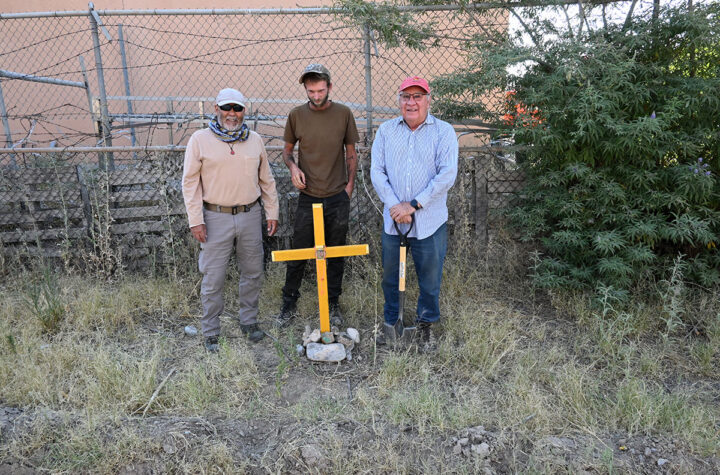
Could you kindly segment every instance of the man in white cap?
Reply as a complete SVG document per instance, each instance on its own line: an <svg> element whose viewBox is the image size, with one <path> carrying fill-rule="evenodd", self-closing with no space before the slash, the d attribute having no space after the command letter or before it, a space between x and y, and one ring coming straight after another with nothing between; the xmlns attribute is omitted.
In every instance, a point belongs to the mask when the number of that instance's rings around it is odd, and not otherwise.
<svg viewBox="0 0 720 475"><path fill-rule="evenodd" d="M203 275L201 286L201 297L203 312L201 323L206 350L217 353L220 330L220 316L224 308L223 291L229 259L234 250L240 274L238 319L242 333L253 342L261 340L265 334L257 325L258 304L263 272L263 248L260 201L265 210L268 235L272 236L277 231L279 211L277 191L262 138L244 124L245 98L237 89L225 88L217 94L215 109L216 117L209 122L209 127L195 132L189 140L185 155L182 188L190 229L194 238L200 242L199 270Z"/></svg>
<svg viewBox="0 0 720 475"><path fill-rule="evenodd" d="M417 335L426 348L432 346L431 326L440 319L439 297L443 267L447 246L447 195L456 178L458 166L458 142L453 126L430 115L430 87L425 79L415 76L404 79L399 89L398 100L402 116L384 122L377 131L371 150L371 179L378 196L384 202L382 244L384 308L384 338L379 338L378 343L393 341L402 335L403 322L398 322L399 238L395 223L402 232L406 233L414 218L415 223L409 233L408 243L415 266L420 291L417 306Z"/></svg>
<svg viewBox="0 0 720 475"><path fill-rule="evenodd" d="M353 191L357 165L355 145L359 138L354 118L349 108L329 99L332 86L329 71L322 64L312 63L304 69L299 81L304 86L308 102L291 110L285 127L283 159L290 172L293 185L299 190L299 196L293 231L292 248L314 248L314 235L312 205L320 202L323 206L324 229L326 246L345 245L349 221L350 197ZM283 289L283 301L280 313L276 318L276 326L286 326L296 315L296 303L300 295L299 291L305 267L306 261L288 261L286 279ZM339 304L344 268L344 258L331 258L327 264L328 299L331 325L338 326L343 323ZM299 142L297 160L293 157L294 146Z"/></svg>

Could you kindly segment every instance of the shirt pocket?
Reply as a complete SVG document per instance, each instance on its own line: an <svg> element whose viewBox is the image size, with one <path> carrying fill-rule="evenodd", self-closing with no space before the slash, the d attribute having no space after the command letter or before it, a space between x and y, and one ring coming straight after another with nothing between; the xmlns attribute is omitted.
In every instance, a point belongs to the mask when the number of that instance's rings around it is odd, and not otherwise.
<svg viewBox="0 0 720 475"><path fill-rule="evenodd" d="M243 157L242 168L242 173L244 177L252 177L256 178L258 176L258 172L260 164L260 157L258 156L256 157Z"/></svg>

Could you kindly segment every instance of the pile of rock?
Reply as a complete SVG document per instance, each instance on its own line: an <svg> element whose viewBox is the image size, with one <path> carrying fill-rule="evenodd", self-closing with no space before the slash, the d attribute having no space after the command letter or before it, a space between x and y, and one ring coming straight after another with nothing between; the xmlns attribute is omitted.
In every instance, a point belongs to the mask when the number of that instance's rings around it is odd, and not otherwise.
<svg viewBox="0 0 720 475"><path fill-rule="evenodd" d="M453 455L462 455L466 457L475 456L485 459L489 457L496 444L496 437L494 433L485 430L483 426L479 426L466 429L459 437L452 437Z"/></svg>
<svg viewBox="0 0 720 475"><path fill-rule="evenodd" d="M331 332L321 333L319 329L312 329L308 324L303 334L303 345L297 345L298 354L307 356L309 360L327 362L337 362L352 359L352 351L356 344L360 343L359 331L353 328L349 328L345 331L340 331L333 327Z"/></svg>

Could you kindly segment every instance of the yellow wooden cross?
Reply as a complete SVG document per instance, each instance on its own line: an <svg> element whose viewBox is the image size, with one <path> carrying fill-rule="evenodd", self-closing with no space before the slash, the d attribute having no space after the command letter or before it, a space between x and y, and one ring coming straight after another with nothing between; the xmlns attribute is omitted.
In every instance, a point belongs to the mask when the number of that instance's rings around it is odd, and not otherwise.
<svg viewBox="0 0 720 475"><path fill-rule="evenodd" d="M370 252L368 244L326 247L325 242L322 204L316 203L313 206L313 215L315 247L311 248L284 250L271 252L273 262L283 261L315 259L316 261L318 296L319 301L320 329L321 333L330 332L328 296L328 288L326 266L326 259L358 255L366 255Z"/></svg>

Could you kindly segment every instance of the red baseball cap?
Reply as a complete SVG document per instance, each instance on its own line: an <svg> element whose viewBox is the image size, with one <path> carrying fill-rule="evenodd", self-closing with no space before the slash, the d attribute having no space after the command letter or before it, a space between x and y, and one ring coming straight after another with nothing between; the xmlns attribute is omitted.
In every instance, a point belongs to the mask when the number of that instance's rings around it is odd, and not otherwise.
<svg viewBox="0 0 720 475"><path fill-rule="evenodd" d="M402 83L398 91L402 91L410 87L415 86L422 88L425 92L430 93L430 88L428 82L424 78L417 76L412 76L406 78Z"/></svg>

